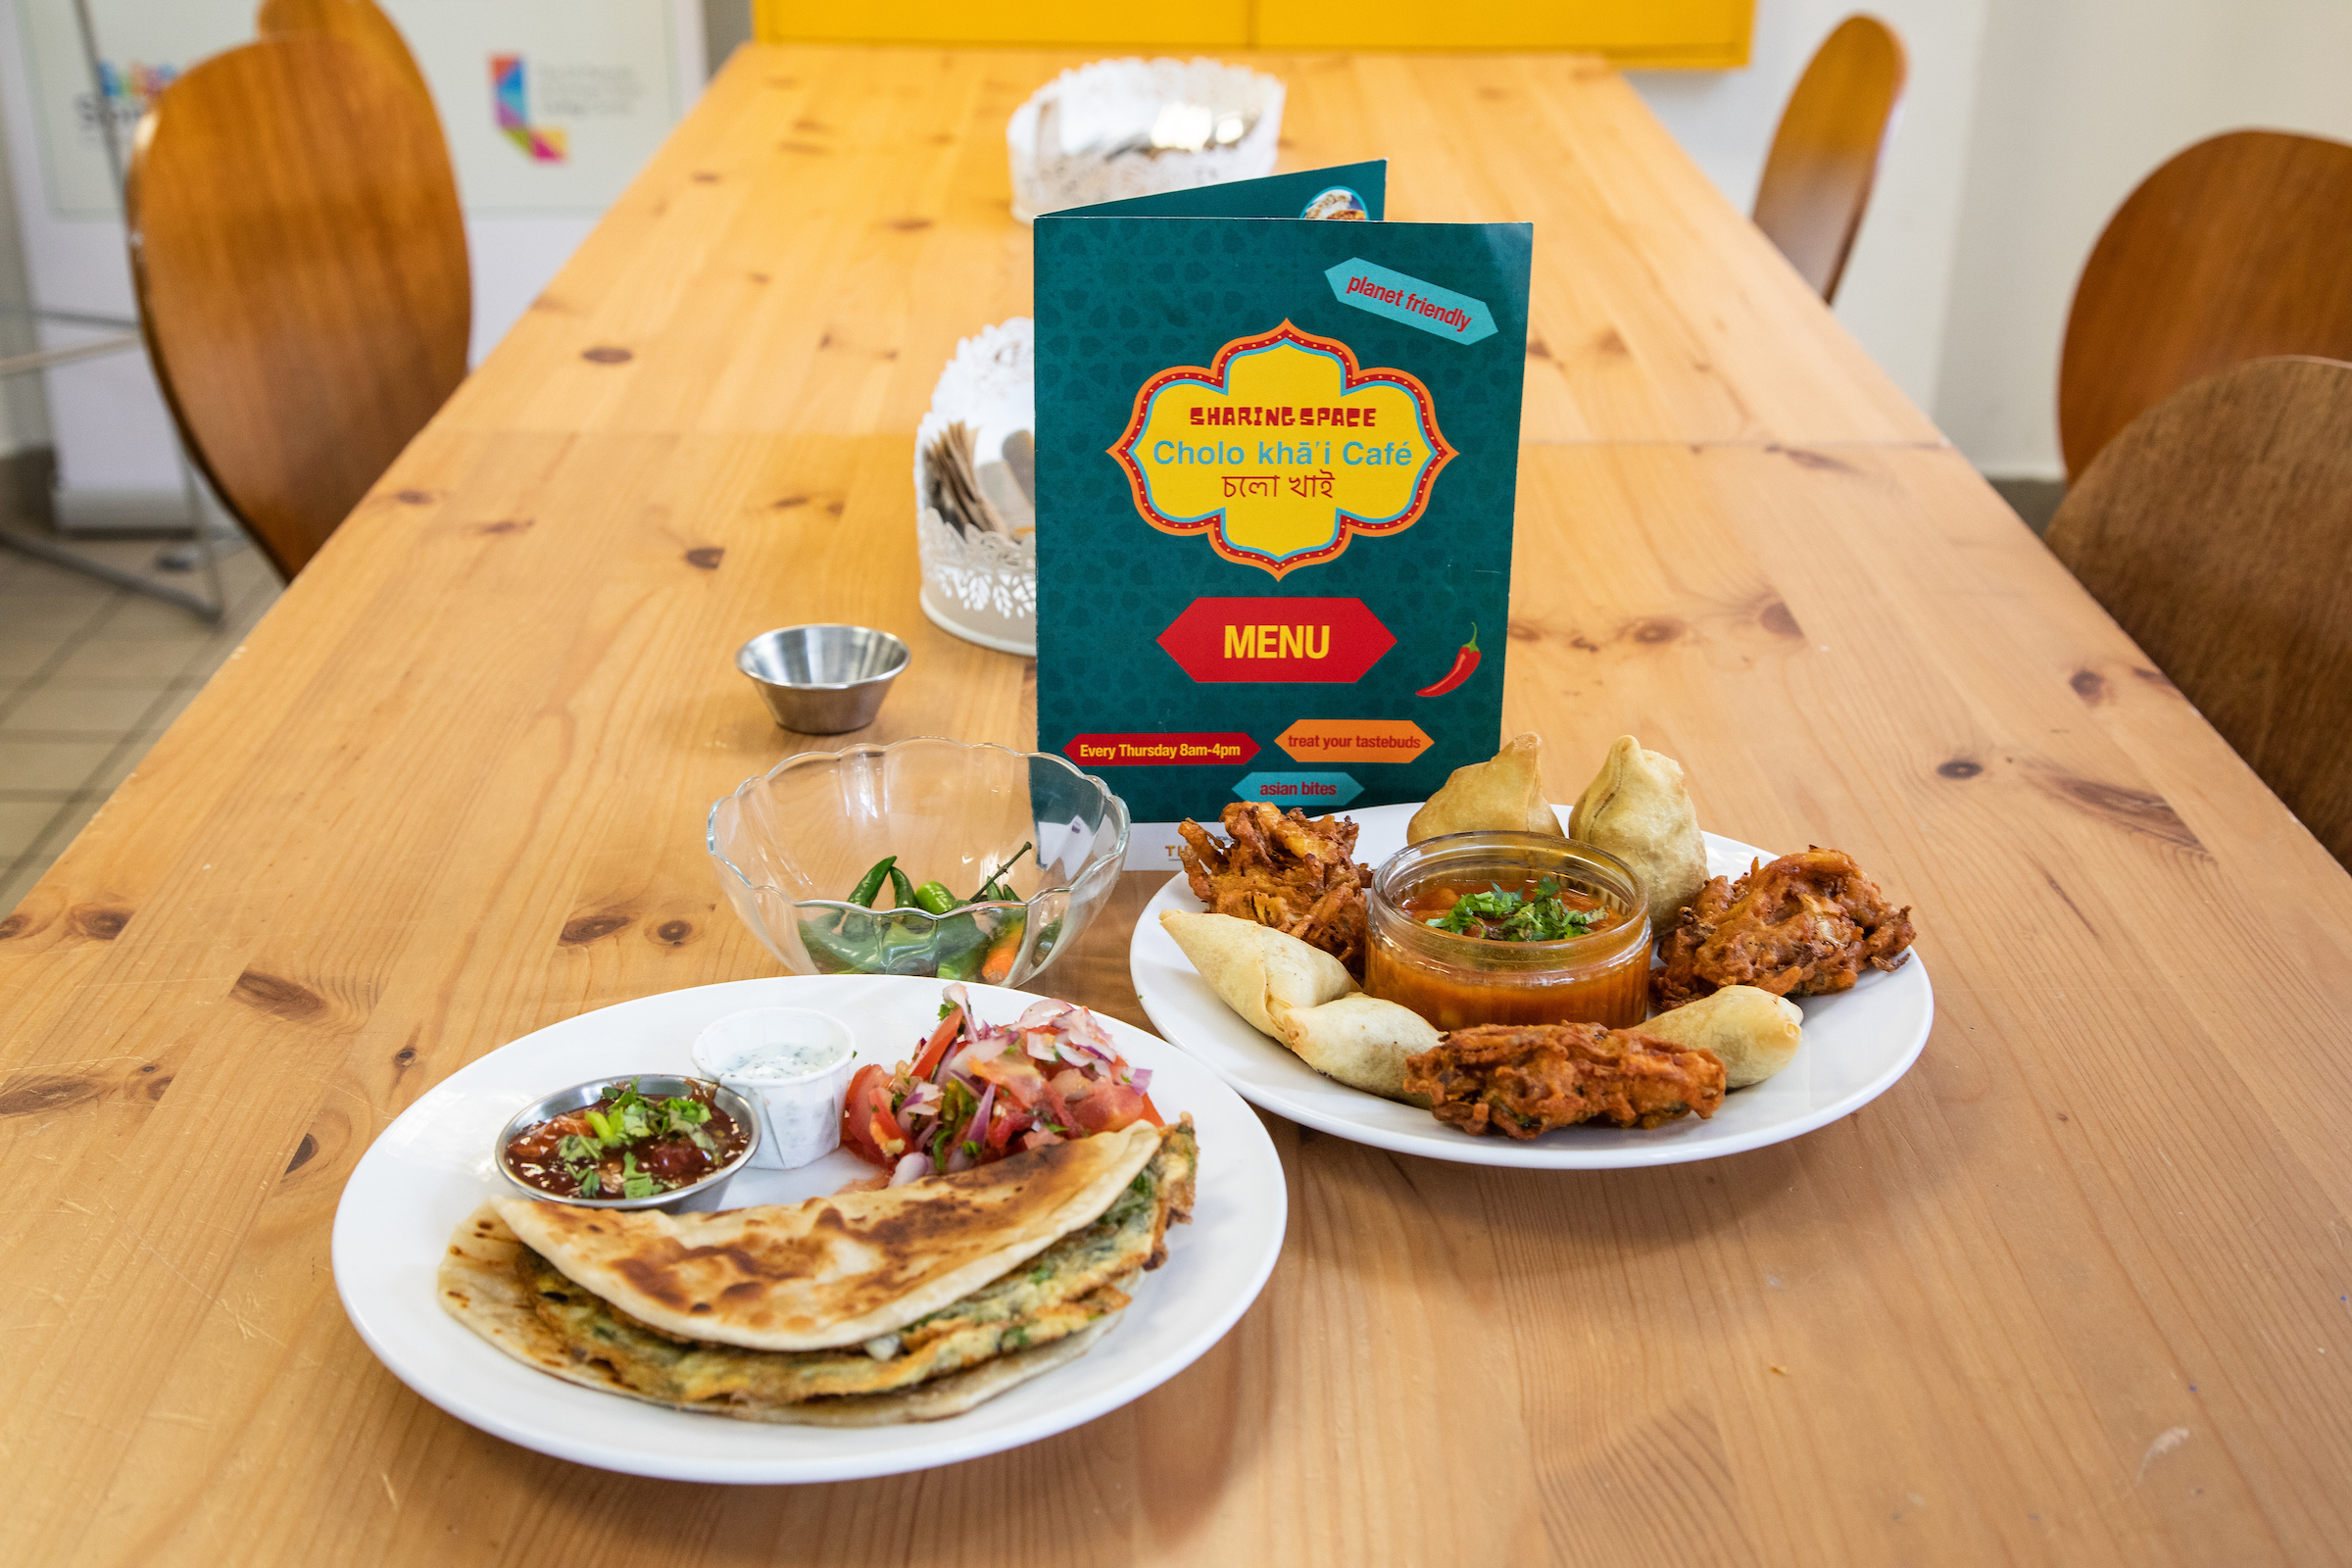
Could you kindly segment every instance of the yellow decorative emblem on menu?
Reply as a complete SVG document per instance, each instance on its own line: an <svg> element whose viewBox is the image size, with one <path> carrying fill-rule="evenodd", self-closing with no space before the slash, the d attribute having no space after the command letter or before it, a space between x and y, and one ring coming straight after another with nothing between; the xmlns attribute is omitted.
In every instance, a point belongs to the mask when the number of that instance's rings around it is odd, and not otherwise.
<svg viewBox="0 0 2352 1568"><path fill-rule="evenodd" d="M1430 393L1417 377L1398 369L1361 369L1346 343L1302 332L1286 319L1272 332L1227 342L1209 368L1176 367L1157 373L1138 391L1127 430L1109 452L1127 473L1138 512L1152 527L1171 534L1204 533L1219 557L1283 577L1288 571L1337 559L1354 536L1401 533L1423 514L1437 475L1455 454L1440 433Z"/></svg>

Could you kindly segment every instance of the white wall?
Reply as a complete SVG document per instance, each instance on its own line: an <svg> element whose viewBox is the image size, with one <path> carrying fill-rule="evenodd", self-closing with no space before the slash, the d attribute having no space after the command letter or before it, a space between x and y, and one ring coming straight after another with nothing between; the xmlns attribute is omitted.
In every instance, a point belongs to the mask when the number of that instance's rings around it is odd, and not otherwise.
<svg viewBox="0 0 2352 1568"><path fill-rule="evenodd" d="M1866 6L1903 35L1910 62L1908 92L1836 308L1840 320L1983 471L2002 476L2060 477L2054 412L2058 355L2075 281L2107 219L2144 175L2180 148L2230 127L2270 126L2352 140L2352 0L1881 0ZM1636 73L1631 79L1668 127L1735 204L1747 211L1782 106L1815 47L1854 5L1837 0L1758 0L1751 66L1721 74Z"/></svg>
<svg viewBox="0 0 2352 1568"><path fill-rule="evenodd" d="M2262 125L2352 140L2352 3L2328 0L1989 0L1972 145L1934 416L1982 470L2002 475L2061 476L2054 414L2058 356L2075 282L2108 218L2144 176L2180 148L2227 129ZM2346 266L2352 266L2352 235L2345 235Z"/></svg>
<svg viewBox="0 0 2352 1568"><path fill-rule="evenodd" d="M0 132L0 305L10 309L0 310L0 354L13 355L39 347L38 334L31 317L16 313L30 307L31 299L9 172L4 130ZM48 409L42 375L30 374L0 378L0 458L11 457L32 448L47 446L51 439Z"/></svg>
<svg viewBox="0 0 2352 1568"><path fill-rule="evenodd" d="M1986 0L1878 0L1867 8L1900 34L1909 58L1909 79L1869 211L1839 288L1836 315L1905 392L1932 415L1945 348L1945 321ZM1758 0L1750 67L1728 73L1633 73L1629 78L1680 142L1740 212L1750 211L1766 153L1788 96L1819 44L1855 6L1842 0Z"/></svg>

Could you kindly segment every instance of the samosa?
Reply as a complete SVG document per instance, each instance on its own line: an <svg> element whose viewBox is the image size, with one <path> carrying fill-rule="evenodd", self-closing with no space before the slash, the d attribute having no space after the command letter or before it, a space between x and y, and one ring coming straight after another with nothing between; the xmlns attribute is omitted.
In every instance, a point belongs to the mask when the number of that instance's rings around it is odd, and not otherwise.
<svg viewBox="0 0 2352 1568"><path fill-rule="evenodd" d="M1277 1009L1312 1007L1348 995L1358 989L1345 967L1333 956L1283 932L1230 915L1167 910L1160 915L1161 924L1200 975L1227 1004L1258 1031L1278 1038Z"/></svg>
<svg viewBox="0 0 2352 1568"><path fill-rule="evenodd" d="M1341 964L1328 954L1287 934L1232 916L1170 910L1160 914L1162 925L1213 991L1249 1024L1288 1048L1312 1069L1345 1085L1393 1099L1403 1099L1404 1058L1437 1046L1438 1032L1417 1014L1396 1004L1362 995Z"/></svg>
<svg viewBox="0 0 2352 1568"><path fill-rule="evenodd" d="M1556 814L1545 797L1540 768L1541 737L1527 731L1512 738L1492 760L1454 769L1446 784L1411 817L1406 834L1408 845L1447 834L1477 831L1521 831L1562 838Z"/></svg>
<svg viewBox="0 0 2352 1568"><path fill-rule="evenodd" d="M1638 873L1646 889L1652 933L1661 936L1675 927L1681 910L1694 900L1707 879L1705 843L1678 762L1668 756L1642 749L1635 736L1620 736L1612 745L1600 770L1577 802L1571 817L1568 836L1612 853Z"/></svg>
<svg viewBox="0 0 2352 1568"><path fill-rule="evenodd" d="M1727 1088L1736 1089L1767 1080L1788 1065L1801 1042L1802 1011L1796 1004L1754 986L1732 985L1657 1015L1638 1026L1641 1033L1664 1039L1689 1050L1709 1050L1725 1066Z"/></svg>
<svg viewBox="0 0 2352 1568"><path fill-rule="evenodd" d="M1439 1031L1418 1014L1397 1004L1357 993L1309 1008L1278 1008L1274 1014L1283 1042L1312 1069L1343 1084L1393 1100L1424 1101L1405 1095L1405 1058L1436 1049L1443 1039Z"/></svg>

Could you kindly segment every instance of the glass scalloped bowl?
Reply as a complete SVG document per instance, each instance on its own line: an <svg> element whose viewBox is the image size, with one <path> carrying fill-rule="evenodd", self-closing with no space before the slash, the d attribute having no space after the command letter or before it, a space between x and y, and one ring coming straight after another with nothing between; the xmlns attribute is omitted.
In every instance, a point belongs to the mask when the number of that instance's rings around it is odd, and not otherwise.
<svg viewBox="0 0 2352 1568"><path fill-rule="evenodd" d="M1075 942L1114 889L1126 856L1130 826L1128 808L1103 783L1056 756L923 736L891 744L790 757L712 806L706 840L721 884L746 926L795 974L871 973L927 976L1019 986ZM971 896L1026 843L1034 847L1004 878L1017 899L966 906L942 915L894 905L888 879L870 909L848 901L870 866L893 855L914 886L938 880L959 899Z"/></svg>

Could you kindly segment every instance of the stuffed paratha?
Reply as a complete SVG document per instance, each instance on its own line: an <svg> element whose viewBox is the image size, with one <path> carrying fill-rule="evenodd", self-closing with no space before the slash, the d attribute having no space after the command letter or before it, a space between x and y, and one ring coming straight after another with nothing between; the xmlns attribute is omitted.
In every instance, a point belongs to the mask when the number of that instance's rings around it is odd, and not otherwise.
<svg viewBox="0 0 2352 1568"><path fill-rule="evenodd" d="M502 1217L503 1203L486 1204L460 1226L441 1268L441 1303L454 1317L516 1359L573 1383L654 1403L765 1422L870 1425L950 1417L1077 1356L1117 1320L1138 1274L1165 1260L1164 1226L1189 1216L1198 1151L1188 1119L1145 1141L1146 1160L1098 1216L1055 1239L980 1289L859 1346L792 1352L759 1350L678 1338L655 1328L578 1285L519 1240Z"/></svg>
<svg viewBox="0 0 2352 1568"><path fill-rule="evenodd" d="M1157 1150L1160 1130L1140 1122L1119 1132L1051 1145L981 1167L890 1189L709 1213L600 1210L560 1203L503 1200L495 1207L519 1240L578 1285L652 1327L674 1336L760 1350L806 1350L852 1346L893 1332L975 1290L1103 1212Z"/></svg>

